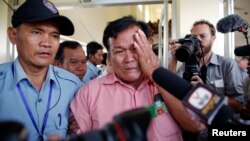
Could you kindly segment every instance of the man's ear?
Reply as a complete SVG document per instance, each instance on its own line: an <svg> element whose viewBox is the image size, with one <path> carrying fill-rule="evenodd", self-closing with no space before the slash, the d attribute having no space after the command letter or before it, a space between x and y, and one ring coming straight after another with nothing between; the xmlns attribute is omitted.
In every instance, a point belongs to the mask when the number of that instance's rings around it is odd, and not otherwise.
<svg viewBox="0 0 250 141"><path fill-rule="evenodd" d="M213 41L215 41L216 37L217 36L213 36Z"/></svg>
<svg viewBox="0 0 250 141"><path fill-rule="evenodd" d="M15 45L16 43L16 37L17 39L16 35L17 33L17 29L12 27L9 27L7 30L8 35L11 42L11 43Z"/></svg>
<svg viewBox="0 0 250 141"><path fill-rule="evenodd" d="M62 67L62 65L60 61L58 60L54 60L53 65L58 67Z"/></svg>

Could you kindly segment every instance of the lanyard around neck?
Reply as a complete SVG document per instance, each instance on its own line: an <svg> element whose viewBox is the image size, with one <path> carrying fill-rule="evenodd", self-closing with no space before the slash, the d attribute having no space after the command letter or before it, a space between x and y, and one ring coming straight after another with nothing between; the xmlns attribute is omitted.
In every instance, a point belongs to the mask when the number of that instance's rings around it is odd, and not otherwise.
<svg viewBox="0 0 250 141"><path fill-rule="evenodd" d="M41 136L45 133L44 132L47 122L49 113L49 109L51 101L52 89L52 82L50 82L50 88L49 92L48 101L47 105L46 112L43 122L41 133L40 133L37 125L33 115L27 101L21 88L19 82L17 85L18 91L21 97L26 109L33 124L33 125L35 128L38 134Z"/></svg>

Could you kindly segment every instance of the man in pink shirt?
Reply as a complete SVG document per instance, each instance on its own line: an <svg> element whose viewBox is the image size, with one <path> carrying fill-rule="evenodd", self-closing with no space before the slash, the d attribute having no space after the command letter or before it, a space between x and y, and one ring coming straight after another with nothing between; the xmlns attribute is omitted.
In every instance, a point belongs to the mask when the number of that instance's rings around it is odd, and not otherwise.
<svg viewBox="0 0 250 141"><path fill-rule="evenodd" d="M146 47L147 46L151 46L147 39L148 31L147 26L144 22L136 21L132 16L128 16L116 20L109 23L104 31L103 42L109 54L109 60L113 69L113 72L101 78L93 80L80 89L71 104L71 109L78 124L81 132L91 131L96 129L100 129L110 122L111 122L114 116L125 111L140 107L148 106L154 103L154 97L159 91L150 78L146 76L142 70L137 51L136 46ZM183 116L181 115L183 108L180 110L175 110L174 108L179 106L170 106L169 111L158 116L151 121L149 128L147 132L148 141L178 141L182 140L182 136L181 131L175 119L171 116L170 111L175 111L173 115L178 115L177 120L179 123L187 125L193 123L188 121L187 115ZM152 68L158 67L156 62L156 66L152 66ZM175 101L170 95L166 95ZM159 89L165 93L166 91Z"/></svg>

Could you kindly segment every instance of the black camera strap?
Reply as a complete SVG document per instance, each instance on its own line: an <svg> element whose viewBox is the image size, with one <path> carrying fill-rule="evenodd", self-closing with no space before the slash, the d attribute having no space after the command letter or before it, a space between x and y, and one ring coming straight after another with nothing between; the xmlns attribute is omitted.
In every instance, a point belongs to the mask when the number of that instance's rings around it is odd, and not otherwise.
<svg viewBox="0 0 250 141"><path fill-rule="evenodd" d="M201 70L200 74L201 72L201 79L202 79L204 84L206 84L207 68L207 66L206 65L202 65Z"/></svg>

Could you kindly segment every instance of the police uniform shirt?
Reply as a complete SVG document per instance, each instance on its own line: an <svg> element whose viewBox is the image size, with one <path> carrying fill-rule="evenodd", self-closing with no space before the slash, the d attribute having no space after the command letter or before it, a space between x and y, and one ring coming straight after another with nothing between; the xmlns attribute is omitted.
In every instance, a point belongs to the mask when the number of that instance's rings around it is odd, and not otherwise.
<svg viewBox="0 0 250 141"><path fill-rule="evenodd" d="M89 61L87 61L87 69L86 73L83 78L84 85L85 84L89 81L96 78L100 75L101 75L101 70L100 70L93 64Z"/></svg>
<svg viewBox="0 0 250 141"><path fill-rule="evenodd" d="M32 141L38 140L42 137L46 141L49 134L57 134L63 138L66 136L69 114L70 116L70 110L69 106L71 101L75 94L82 84L78 77L64 70L54 66L50 65L47 74L46 78L39 93L34 87L24 71L17 58L14 62L6 63L0 65L0 121L4 121L13 120L22 123L28 130L29 136L29 140ZM19 85L34 118L34 120L40 133L38 133L30 117L21 95L17 85ZM44 131L44 134L40 135L42 131L42 127L44 123L44 120L47 109L50 88L51 86L51 97L47 121Z"/></svg>

